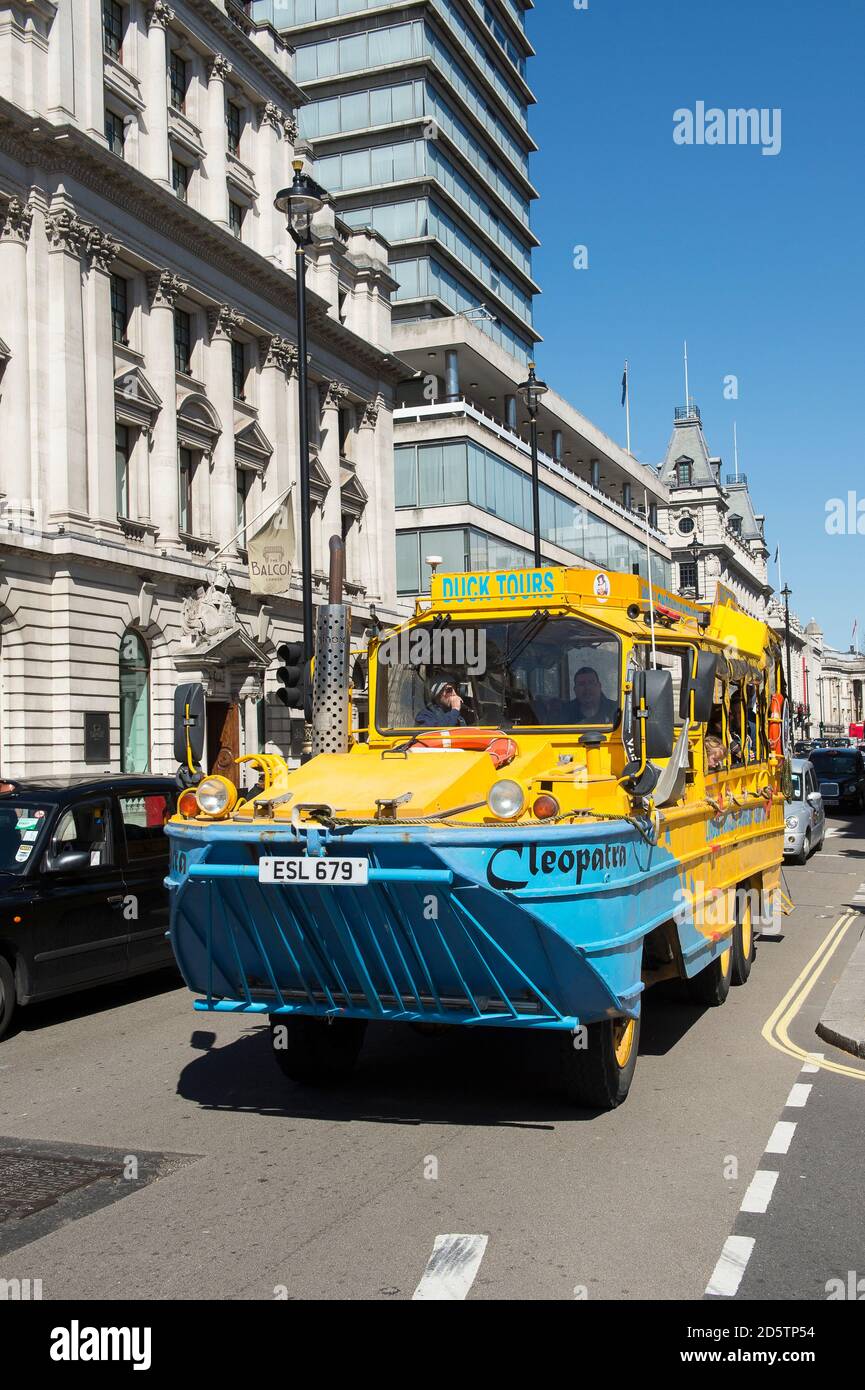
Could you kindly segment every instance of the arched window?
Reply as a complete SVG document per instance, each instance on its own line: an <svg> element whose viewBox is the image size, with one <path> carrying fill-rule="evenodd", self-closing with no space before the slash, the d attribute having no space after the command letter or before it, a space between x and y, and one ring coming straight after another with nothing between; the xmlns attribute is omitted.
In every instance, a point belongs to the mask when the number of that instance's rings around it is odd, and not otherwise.
<svg viewBox="0 0 865 1390"><path fill-rule="evenodd" d="M145 642L135 630L128 628L121 639L119 661L120 683L120 755L122 772L146 772L150 767L150 715L149 656Z"/></svg>

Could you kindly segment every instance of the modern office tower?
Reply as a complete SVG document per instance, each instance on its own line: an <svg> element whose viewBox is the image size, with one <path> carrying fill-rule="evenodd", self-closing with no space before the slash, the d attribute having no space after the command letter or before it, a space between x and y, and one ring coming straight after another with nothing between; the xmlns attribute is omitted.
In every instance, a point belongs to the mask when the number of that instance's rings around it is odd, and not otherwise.
<svg viewBox="0 0 865 1390"><path fill-rule="evenodd" d="M398 590L405 596L428 586L427 554L441 555L444 566L480 568L531 563L532 544L527 417L517 392L539 340L533 318L531 203L536 195L530 179L529 112L534 99L526 77L533 50L524 28L531 5L520 0L423 0L395 4L372 0L254 0L249 12L272 23L295 49L295 74L307 100L298 113L299 131L311 144L316 178L332 193L338 217L355 228L372 227L388 241L394 279L393 350L413 371L398 387L394 422ZM640 464L569 404L561 393L550 389L539 410L543 559L645 573L651 551L655 580L670 583L669 553L657 526L657 508L666 498L656 470Z"/></svg>

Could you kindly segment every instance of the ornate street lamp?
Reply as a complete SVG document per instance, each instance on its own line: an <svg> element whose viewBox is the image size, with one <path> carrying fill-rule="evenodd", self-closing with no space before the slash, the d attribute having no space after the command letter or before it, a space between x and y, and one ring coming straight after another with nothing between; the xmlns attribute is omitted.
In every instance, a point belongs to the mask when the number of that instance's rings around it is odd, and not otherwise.
<svg viewBox="0 0 865 1390"><path fill-rule="evenodd" d="M296 246L296 277L298 349L298 412L302 593L304 654L307 661L312 658L314 645L313 626L311 540L310 472L307 403L308 389L307 366L306 250L311 241L311 224L314 214L320 210L327 198L325 190L303 172L303 160L296 158L293 162L294 178L291 186L278 192L274 200L275 209L286 217L287 229Z"/></svg>
<svg viewBox="0 0 865 1390"><path fill-rule="evenodd" d="M695 531L694 537L689 548L693 560L694 568L694 595L695 601L700 601L699 567L699 560L701 552L701 548Z"/></svg>
<svg viewBox="0 0 865 1390"><path fill-rule="evenodd" d="M518 386L517 391L526 407L530 417L533 521L534 543L534 563L537 568L541 566L540 506L539 491L537 416L541 398L549 389L545 383L536 377L534 362L529 362L528 367L529 374L527 380Z"/></svg>
<svg viewBox="0 0 865 1390"><path fill-rule="evenodd" d="M791 655L789 599L793 592L786 583L781 593L785 601L785 635L787 678L787 699L792 702L792 678Z"/></svg>

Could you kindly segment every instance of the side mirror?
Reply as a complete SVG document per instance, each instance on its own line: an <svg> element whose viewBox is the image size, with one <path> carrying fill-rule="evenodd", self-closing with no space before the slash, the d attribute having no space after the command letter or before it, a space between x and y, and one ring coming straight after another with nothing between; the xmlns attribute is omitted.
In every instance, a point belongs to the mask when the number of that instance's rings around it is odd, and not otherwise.
<svg viewBox="0 0 865 1390"><path fill-rule="evenodd" d="M672 756L675 738L673 682L671 672L664 670L645 670L637 673L634 683L633 699L634 719L639 754L645 753L646 759L665 758ZM645 705L645 717L639 717L641 703ZM645 751L641 745L645 738Z"/></svg>
<svg viewBox="0 0 865 1390"><path fill-rule="evenodd" d="M46 857L43 866L44 870L51 873L62 873L77 872L90 867L90 850L61 850L58 854Z"/></svg>
<svg viewBox="0 0 865 1390"><path fill-rule="evenodd" d="M681 686L679 715L684 720L690 719L690 694L694 692L694 721L699 724L707 723L711 717L714 703L714 690L719 658L717 652L697 651L696 668L693 675Z"/></svg>
<svg viewBox="0 0 865 1390"><path fill-rule="evenodd" d="M807 802L813 806L816 806L822 803L822 794L819 792L810 792L807 797Z"/></svg>

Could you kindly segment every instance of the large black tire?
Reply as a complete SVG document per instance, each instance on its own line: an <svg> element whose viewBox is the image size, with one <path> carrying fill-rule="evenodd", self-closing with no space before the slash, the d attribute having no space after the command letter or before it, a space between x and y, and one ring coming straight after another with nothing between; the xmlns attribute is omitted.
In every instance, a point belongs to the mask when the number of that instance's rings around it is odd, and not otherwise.
<svg viewBox="0 0 865 1390"><path fill-rule="evenodd" d="M734 929L732 944L732 965L731 980L733 985L744 985L749 977L755 953L753 926L753 895L757 892L748 885L741 885L737 893L736 902L736 925Z"/></svg>
<svg viewBox="0 0 865 1390"><path fill-rule="evenodd" d="M805 865L810 857L811 849L811 833L809 828L805 833L801 850L795 858L794 862L800 865Z"/></svg>
<svg viewBox="0 0 865 1390"><path fill-rule="evenodd" d="M729 993L732 977L733 949L732 940L726 950L709 965L693 978L686 981L686 992L690 1002L708 1007L718 1007L724 1003Z"/></svg>
<svg viewBox="0 0 865 1390"><path fill-rule="evenodd" d="M17 1001L14 973L11 967L4 957L0 956L0 1040L9 1032L15 1014Z"/></svg>
<svg viewBox="0 0 865 1390"><path fill-rule="evenodd" d="M601 1021L587 1026L587 1045L583 1048L573 1046L578 1039L571 1033L556 1033L555 1039L558 1055L561 1086L568 1100L579 1106L592 1109L610 1110L621 1104L627 1097L637 1063L641 1018L634 1020L621 1019Z"/></svg>
<svg viewBox="0 0 865 1390"><path fill-rule="evenodd" d="M366 1024L364 1020L348 1019L329 1020L299 1015L271 1015L269 1019L273 1054L284 1075L293 1081L305 1084L326 1085L345 1079L353 1070L363 1045Z"/></svg>

